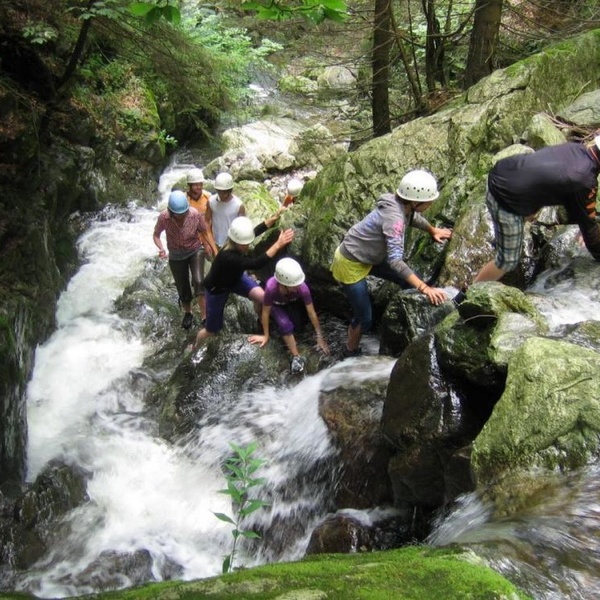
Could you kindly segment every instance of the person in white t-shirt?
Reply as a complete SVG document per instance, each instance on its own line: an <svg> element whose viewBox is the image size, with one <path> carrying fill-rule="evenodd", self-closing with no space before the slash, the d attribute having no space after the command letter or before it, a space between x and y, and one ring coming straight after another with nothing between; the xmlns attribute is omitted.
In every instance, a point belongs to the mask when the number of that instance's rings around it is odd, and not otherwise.
<svg viewBox="0 0 600 600"><path fill-rule="evenodd" d="M229 228L233 220L237 217L246 215L245 208L240 198L233 194L233 186L234 184L232 176L228 173L223 172L217 175L214 186L216 191L209 199L205 217L208 226L219 249L227 242Z"/></svg>

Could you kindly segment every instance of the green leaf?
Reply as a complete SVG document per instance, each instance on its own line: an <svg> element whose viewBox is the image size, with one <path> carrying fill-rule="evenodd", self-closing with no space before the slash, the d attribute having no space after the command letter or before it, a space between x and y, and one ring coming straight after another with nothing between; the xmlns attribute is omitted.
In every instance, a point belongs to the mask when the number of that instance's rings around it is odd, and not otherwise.
<svg viewBox="0 0 600 600"><path fill-rule="evenodd" d="M240 533L244 538L251 539L260 539L261 537L260 535L253 531L241 531Z"/></svg>
<svg viewBox="0 0 600 600"><path fill-rule="evenodd" d="M341 13L336 10L331 10L325 7L324 12L324 17L329 20L340 23L344 22L347 18L347 14Z"/></svg>
<svg viewBox="0 0 600 600"><path fill-rule="evenodd" d="M226 556L223 562L222 569L223 574L225 574L229 573L231 566L231 556L229 555L227 556Z"/></svg>
<svg viewBox="0 0 600 600"><path fill-rule="evenodd" d="M162 16L162 12L160 7L154 6L145 16L147 23L151 25L155 23L159 20L160 20Z"/></svg>
<svg viewBox="0 0 600 600"><path fill-rule="evenodd" d="M234 520L230 517L227 515L223 513L219 513L213 512L214 515L220 520L226 522L235 526L236 524Z"/></svg>
<svg viewBox="0 0 600 600"><path fill-rule="evenodd" d="M321 4L323 5L326 10L331 10L341 12L346 12L348 9L346 2L343 0L321 0Z"/></svg>
<svg viewBox="0 0 600 600"><path fill-rule="evenodd" d="M157 7L153 4L145 2L137 2L132 4L128 6L129 11L135 16L145 16L152 10Z"/></svg>
<svg viewBox="0 0 600 600"><path fill-rule="evenodd" d="M269 504L259 499L253 499L248 502L246 507L240 511L241 516L246 516L268 505Z"/></svg>
<svg viewBox="0 0 600 600"><path fill-rule="evenodd" d="M180 24L181 20L181 14L178 8L172 5L168 5L163 8L163 16L167 22L176 25Z"/></svg>

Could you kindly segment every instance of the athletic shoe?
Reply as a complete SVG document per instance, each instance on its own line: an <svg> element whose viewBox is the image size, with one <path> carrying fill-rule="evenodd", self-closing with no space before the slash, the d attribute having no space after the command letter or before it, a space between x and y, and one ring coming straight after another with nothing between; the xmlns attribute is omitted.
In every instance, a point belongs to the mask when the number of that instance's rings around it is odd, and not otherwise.
<svg viewBox="0 0 600 600"><path fill-rule="evenodd" d="M361 355L362 353L362 348L359 346L357 349L353 350L349 350L345 344L342 350L342 357L345 358L356 357Z"/></svg>
<svg viewBox="0 0 600 600"><path fill-rule="evenodd" d="M184 315L181 325L181 327L187 330L191 328L193 321L193 316L191 312L186 312Z"/></svg>
<svg viewBox="0 0 600 600"><path fill-rule="evenodd" d="M303 372L304 370L305 363L304 359L300 356L294 356L291 361L291 365L290 370L292 374L298 374Z"/></svg>

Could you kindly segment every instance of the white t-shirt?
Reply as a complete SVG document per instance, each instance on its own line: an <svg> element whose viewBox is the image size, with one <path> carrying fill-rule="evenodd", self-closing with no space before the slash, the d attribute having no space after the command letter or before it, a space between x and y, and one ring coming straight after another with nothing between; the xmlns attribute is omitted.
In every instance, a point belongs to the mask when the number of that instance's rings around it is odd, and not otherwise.
<svg viewBox="0 0 600 600"><path fill-rule="evenodd" d="M208 204L212 214L212 232L217 246L222 247L225 243L228 237L228 231L231 223L239 214L240 207L242 206L242 202L240 198L234 195L226 202L220 201L217 194L212 194L208 201Z"/></svg>

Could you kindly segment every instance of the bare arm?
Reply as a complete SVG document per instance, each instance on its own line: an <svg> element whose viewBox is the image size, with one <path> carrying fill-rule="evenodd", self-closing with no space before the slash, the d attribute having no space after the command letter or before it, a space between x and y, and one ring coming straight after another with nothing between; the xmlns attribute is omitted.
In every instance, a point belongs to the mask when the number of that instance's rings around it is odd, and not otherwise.
<svg viewBox="0 0 600 600"><path fill-rule="evenodd" d="M317 340L317 347L322 350L324 354L329 355L330 351L329 347L322 334L320 323L314 307L313 303L306 305L307 313L315 331Z"/></svg>
<svg viewBox="0 0 600 600"><path fill-rule="evenodd" d="M267 344L269 340L269 321L270 317L271 307L263 305L261 315L261 322L263 329L263 335L255 335L249 336L248 341L254 344L259 344L261 348Z"/></svg>
<svg viewBox="0 0 600 600"><path fill-rule="evenodd" d="M439 305L448 299L448 297L445 291L441 289L432 287L427 284L419 278L416 274L413 273L407 277L406 281L427 297L432 304Z"/></svg>
<svg viewBox="0 0 600 600"><path fill-rule="evenodd" d="M160 258L166 258L167 254L163 246L162 242L160 238L160 235L155 234L154 233L153 238L154 243L160 252L158 254Z"/></svg>
<svg viewBox="0 0 600 600"><path fill-rule="evenodd" d="M294 231L291 229L286 229L288 230L281 231L277 240L266 252L267 256L271 258L277 254L280 250L289 244L293 240L294 236Z"/></svg>

